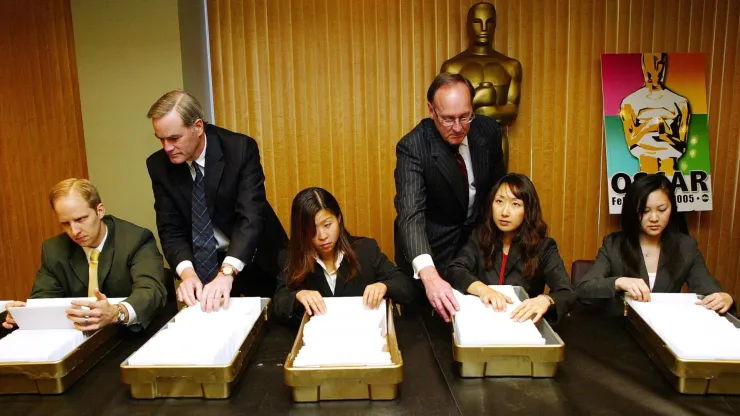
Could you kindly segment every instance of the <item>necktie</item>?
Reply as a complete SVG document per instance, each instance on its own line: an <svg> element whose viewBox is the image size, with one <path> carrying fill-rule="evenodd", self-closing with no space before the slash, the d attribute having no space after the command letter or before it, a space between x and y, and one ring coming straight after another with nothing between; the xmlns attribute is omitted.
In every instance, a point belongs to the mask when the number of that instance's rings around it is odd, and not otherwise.
<svg viewBox="0 0 740 416"><path fill-rule="evenodd" d="M88 297L95 297L95 289L99 289L98 276L98 263L100 251L93 249L90 254L89 274L88 291Z"/></svg>
<svg viewBox="0 0 740 416"><path fill-rule="evenodd" d="M202 282L207 283L216 275L218 266L217 253L216 255L217 246L211 221L206 202L206 197L204 187L204 177L198 165L194 163L195 175L192 192L191 210L192 230L193 251L195 271Z"/></svg>
<svg viewBox="0 0 740 416"><path fill-rule="evenodd" d="M459 146L454 146L453 149L456 155L456 158L459 170L465 179L466 183L468 182L468 174L465 161L461 154L459 152Z"/></svg>

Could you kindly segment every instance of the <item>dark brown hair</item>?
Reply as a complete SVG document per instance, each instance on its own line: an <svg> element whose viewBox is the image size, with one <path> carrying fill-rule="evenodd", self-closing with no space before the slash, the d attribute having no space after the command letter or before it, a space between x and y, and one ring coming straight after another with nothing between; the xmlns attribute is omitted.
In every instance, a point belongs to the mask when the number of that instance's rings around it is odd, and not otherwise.
<svg viewBox="0 0 740 416"><path fill-rule="evenodd" d="M286 276L289 287L297 288L314 267L316 253L312 243L312 240L316 234L315 218L317 213L324 209L332 213L339 221L340 230L338 240L335 246L335 253L344 252L344 260L349 268L348 280L353 279L359 268L357 257L349 240L350 235L345 227L343 217L338 202L331 193L324 189L316 187L301 190L293 200L291 212L291 236L288 246L288 260L286 268Z"/></svg>
<svg viewBox="0 0 740 416"><path fill-rule="evenodd" d="M445 85L451 85L460 83L466 86L470 95L471 105L475 94L475 90L470 81L466 78L459 74L444 72L437 75L428 89L427 94L427 101L431 104L433 104L435 95L438 89Z"/></svg>
<svg viewBox="0 0 740 416"><path fill-rule="evenodd" d="M516 231L511 243L519 246L525 266L522 277L531 278L535 273L539 264L540 243L547 235L548 228L542 217L542 213L538 196L533 184L527 176L515 173L504 175L494 186L489 196L487 204L484 209L485 221L481 226L480 237L480 245L484 258L484 264L485 270L490 270L493 266L493 259L496 246L501 247L502 243L503 232L497 227L493 218L493 211L492 206L497 192L503 185L507 185L515 197L523 201L524 207L524 218L522 223Z"/></svg>

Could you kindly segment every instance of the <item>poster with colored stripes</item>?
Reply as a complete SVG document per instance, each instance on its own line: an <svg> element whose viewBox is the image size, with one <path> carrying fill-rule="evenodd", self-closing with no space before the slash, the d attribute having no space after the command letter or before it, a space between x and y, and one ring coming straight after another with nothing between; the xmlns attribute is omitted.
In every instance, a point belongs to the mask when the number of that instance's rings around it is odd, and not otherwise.
<svg viewBox="0 0 740 416"><path fill-rule="evenodd" d="M675 186L679 211L704 211L712 209L712 196L708 128L705 59L704 54L692 53L640 53L634 54L601 54L604 121L607 164L608 195L611 214L621 214L622 200L629 184L641 175L648 173L665 174Z"/></svg>

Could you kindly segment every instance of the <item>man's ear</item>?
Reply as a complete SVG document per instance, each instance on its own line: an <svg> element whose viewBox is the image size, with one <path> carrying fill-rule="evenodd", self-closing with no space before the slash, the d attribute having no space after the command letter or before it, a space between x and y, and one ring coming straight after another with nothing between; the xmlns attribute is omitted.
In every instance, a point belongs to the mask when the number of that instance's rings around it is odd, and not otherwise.
<svg viewBox="0 0 740 416"><path fill-rule="evenodd" d="M99 219L101 219L104 217L105 213L105 207L103 203L102 202L98 204L96 208L96 213Z"/></svg>

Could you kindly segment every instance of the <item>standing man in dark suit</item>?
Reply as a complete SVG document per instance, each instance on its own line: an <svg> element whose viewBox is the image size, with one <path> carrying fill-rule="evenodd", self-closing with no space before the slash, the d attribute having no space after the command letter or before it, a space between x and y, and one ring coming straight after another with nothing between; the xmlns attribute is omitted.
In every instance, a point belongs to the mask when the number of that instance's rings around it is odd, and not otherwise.
<svg viewBox="0 0 740 416"><path fill-rule="evenodd" d="M479 221L481 208L493 186L505 173L502 153L500 128L494 119L473 113L474 89L468 80L459 74L442 73L437 76L428 89L427 98L430 117L421 121L415 128L400 140L396 147L397 163L395 171L396 196L394 201L397 213L395 224L396 263L409 274L422 281L429 301L438 313L447 321L459 308L449 283L442 279L447 267Z"/></svg>
<svg viewBox="0 0 740 416"><path fill-rule="evenodd" d="M205 123L201 107L195 98L183 91L170 91L152 105L147 115L152 121L155 135L164 147L147 158L147 166L152 183L158 231L165 257L182 281L177 290L178 299L190 306L199 301L204 311L217 310L222 297L227 308L230 295L273 296L278 271L277 254L287 243L287 236L274 211L266 199L263 170L256 141L250 137Z"/></svg>
<svg viewBox="0 0 740 416"><path fill-rule="evenodd" d="M90 297L96 300L75 300L67 311L68 318L74 322L76 328L86 331L98 329L112 323L123 324L135 331L146 328L158 310L165 306L166 298L163 261L152 232L110 215L105 215L105 208L95 186L88 180L71 178L58 183L49 193L49 201L65 233L44 241L41 251L41 266L36 276L30 298ZM9 330L16 323L8 313L3 326ZM121 303L110 304L107 297L125 297ZM4 306L25 306L24 302L17 301Z"/></svg>

